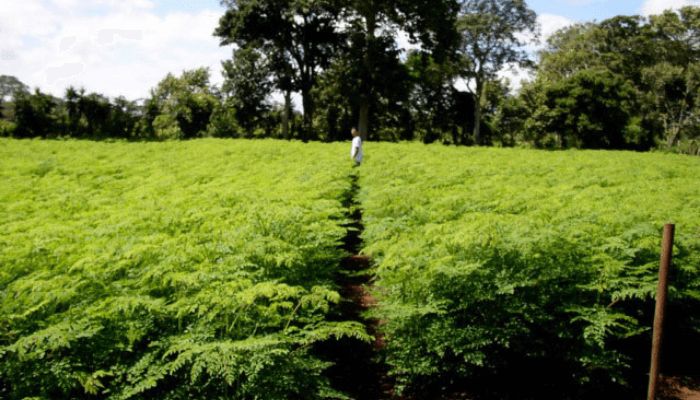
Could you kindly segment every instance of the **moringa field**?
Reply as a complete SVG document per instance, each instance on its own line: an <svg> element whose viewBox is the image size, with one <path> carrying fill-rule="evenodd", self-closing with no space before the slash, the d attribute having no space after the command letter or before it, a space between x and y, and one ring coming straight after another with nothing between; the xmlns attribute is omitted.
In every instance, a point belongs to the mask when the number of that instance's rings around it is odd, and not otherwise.
<svg viewBox="0 0 700 400"><path fill-rule="evenodd" d="M286 399L345 398L328 372L332 361L319 348L343 339L366 343L382 339L373 361L385 364L396 398L436 398L468 393L474 398L586 398L633 393L646 375L662 225L669 220L677 224L665 350L667 372L698 373L696 340L700 337L700 158L658 153L467 148L411 143L367 143L365 163L358 168L351 167L347 145L263 140L200 140L158 143L11 140L0 138L0 398L171 399ZM355 207L362 210L361 253L372 258L366 290L375 299L362 320L344 315L340 264L348 255L343 246ZM515 397L507 391L511 385L524 389ZM368 331L368 319L376 321L377 332Z"/></svg>

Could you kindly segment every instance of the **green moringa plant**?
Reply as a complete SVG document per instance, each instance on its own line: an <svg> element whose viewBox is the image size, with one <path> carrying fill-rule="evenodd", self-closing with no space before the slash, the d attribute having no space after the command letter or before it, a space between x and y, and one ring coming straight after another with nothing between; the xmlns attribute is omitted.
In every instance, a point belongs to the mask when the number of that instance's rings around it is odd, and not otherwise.
<svg viewBox="0 0 700 400"><path fill-rule="evenodd" d="M674 221L677 226L670 308L675 326L696 338L700 331L698 312L700 299L700 160L677 155L587 151L547 152L517 149L461 149L436 146L373 144L365 150L373 157L362 168L360 198L363 208L365 252L376 260L376 293L380 306L372 313L384 323L381 327L387 344L386 359L402 390L450 387L450 383L476 382L471 388L485 388L484 376L495 377L501 390L512 383L508 378L536 371L542 380L527 383L543 396L547 384L561 384L559 398L584 398L602 384L625 385L635 362L648 366L647 355L663 223Z"/></svg>
<svg viewBox="0 0 700 400"><path fill-rule="evenodd" d="M3 140L0 144L0 286L0 397L8 399L37 398L162 399L273 399L337 397L323 373L329 365L310 351L315 342L346 336L368 338L360 324L327 318L339 298L332 276L343 254L337 247L345 232L342 199L349 185L347 160L323 145L307 145L266 141L253 142L206 140L184 143L151 143L35 142Z"/></svg>

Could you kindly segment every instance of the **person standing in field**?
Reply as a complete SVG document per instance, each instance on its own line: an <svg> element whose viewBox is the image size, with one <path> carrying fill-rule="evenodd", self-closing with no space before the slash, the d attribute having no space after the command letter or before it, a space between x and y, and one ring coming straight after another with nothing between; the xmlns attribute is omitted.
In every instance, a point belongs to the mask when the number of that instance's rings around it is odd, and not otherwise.
<svg viewBox="0 0 700 400"><path fill-rule="evenodd" d="M359 166L361 163L363 158L362 141L359 131L354 127L351 132L353 139L352 138L351 157L356 165L354 166Z"/></svg>

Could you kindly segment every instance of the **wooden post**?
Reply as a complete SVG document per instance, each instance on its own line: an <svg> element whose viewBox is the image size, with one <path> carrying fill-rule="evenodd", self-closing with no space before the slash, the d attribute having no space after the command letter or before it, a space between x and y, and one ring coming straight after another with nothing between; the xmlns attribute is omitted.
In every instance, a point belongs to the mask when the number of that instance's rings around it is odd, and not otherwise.
<svg viewBox="0 0 700 400"><path fill-rule="evenodd" d="M668 282L668 273L671 262L675 228L675 224L666 224L664 227L662 250L660 262L659 279L656 296L656 305L653 329L652 350L647 400L655 400L659 373L660 351L662 339L664 315L666 302Z"/></svg>

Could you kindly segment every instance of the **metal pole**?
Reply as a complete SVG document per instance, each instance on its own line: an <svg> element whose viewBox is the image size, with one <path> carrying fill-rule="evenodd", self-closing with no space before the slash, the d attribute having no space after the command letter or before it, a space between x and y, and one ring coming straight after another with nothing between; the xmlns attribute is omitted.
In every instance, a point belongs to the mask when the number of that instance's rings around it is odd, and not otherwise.
<svg viewBox="0 0 700 400"><path fill-rule="evenodd" d="M662 251L660 260L659 279L656 297L656 304L653 331L652 349L651 362L647 400L655 400L659 373L660 351L662 339L664 315L667 294L668 280L668 273L671 263L675 226L674 224L665 224L664 229Z"/></svg>

